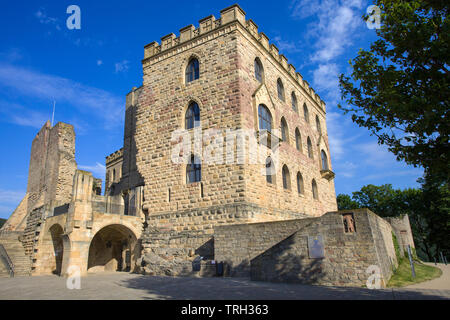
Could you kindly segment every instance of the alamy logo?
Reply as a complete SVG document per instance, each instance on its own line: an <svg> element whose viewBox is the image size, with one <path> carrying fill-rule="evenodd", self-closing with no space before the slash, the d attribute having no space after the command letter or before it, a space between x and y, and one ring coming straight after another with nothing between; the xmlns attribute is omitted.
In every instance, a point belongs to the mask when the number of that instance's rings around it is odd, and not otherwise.
<svg viewBox="0 0 450 320"><path fill-rule="evenodd" d="M66 13L71 15L67 18L66 25L69 30L73 30L75 29L80 30L81 28L81 11L79 6L75 5L71 5L67 7L67 9Z"/></svg>
<svg viewBox="0 0 450 320"><path fill-rule="evenodd" d="M195 155L195 164L215 165L230 164L256 164L263 165L261 172L262 175L272 175L276 174L276 168L279 161L279 148L280 140L277 136L279 132L276 128L272 132L241 129L234 130L227 128L202 130L200 122L196 122L195 127L191 130L186 130L182 129L176 130L172 133L171 142L172 146L171 159L173 164L189 164L191 160L192 155Z"/></svg>
<svg viewBox="0 0 450 320"><path fill-rule="evenodd" d="M380 268L376 265L372 265L367 268L366 273L370 274L370 275L366 283L367 288L370 289L381 289L381 272Z"/></svg>
<svg viewBox="0 0 450 320"><path fill-rule="evenodd" d="M370 5L367 9L366 13L368 14L368 18L366 21L367 27L370 29L380 29L381 27L381 10L378 6L374 5Z"/></svg>
<svg viewBox="0 0 450 320"><path fill-rule="evenodd" d="M81 271L79 267L77 266L70 266L67 271L68 275L68 277L66 283L67 288L70 290L76 289L79 290L81 289Z"/></svg>

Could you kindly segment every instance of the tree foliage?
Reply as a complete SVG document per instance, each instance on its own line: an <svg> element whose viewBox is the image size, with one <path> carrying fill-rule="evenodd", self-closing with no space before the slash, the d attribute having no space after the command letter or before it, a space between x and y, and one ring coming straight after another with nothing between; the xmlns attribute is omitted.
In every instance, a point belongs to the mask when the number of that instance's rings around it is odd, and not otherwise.
<svg viewBox="0 0 450 320"><path fill-rule="evenodd" d="M434 179L429 175L424 175L426 176L418 181L423 184L421 189L416 189L410 188L402 190L392 188L392 185L388 184L380 186L369 185L362 187L360 191L353 192L352 196L340 194L337 198L338 206L339 210L367 208L379 215L383 217L397 217L408 214L410 222L415 244L419 254L423 260L433 261L441 251L448 255L450 254L450 195L448 184L442 183L438 179Z"/></svg>
<svg viewBox="0 0 450 320"><path fill-rule="evenodd" d="M338 105L346 113L350 113L353 121L361 127L367 128L372 134L377 136L379 144L384 144L396 155L398 159L415 166L421 166L430 174L443 180L449 181L450 174L449 165L449 109L450 23L448 17L448 1L430 1L378 0L375 4L381 8L381 29L376 31L378 38L370 47L370 51L360 50L358 56L349 62L353 70L350 76L340 75L341 98L347 102L347 106Z"/></svg>

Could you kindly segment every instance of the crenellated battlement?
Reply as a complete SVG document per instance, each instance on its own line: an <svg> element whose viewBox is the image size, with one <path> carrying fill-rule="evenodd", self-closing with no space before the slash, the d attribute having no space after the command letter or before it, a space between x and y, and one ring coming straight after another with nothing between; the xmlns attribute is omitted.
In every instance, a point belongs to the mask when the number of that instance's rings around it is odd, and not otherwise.
<svg viewBox="0 0 450 320"><path fill-rule="evenodd" d="M246 21L246 14L237 3L220 11L221 17L217 20L213 14L200 20L198 29L193 24L180 29L178 38L173 32L161 38L161 44L155 41L149 44L144 47L144 61L164 53L173 48L192 40L199 38L203 35L217 29L221 28L234 22L240 23L242 27L250 33L260 44L283 68L296 82L302 88L314 99L323 110L325 110L325 103L309 84L295 68L293 65L288 63L288 59L282 54L280 54L278 49L275 44L271 44L268 37L262 32L258 32L258 27L255 22L250 19Z"/></svg>
<svg viewBox="0 0 450 320"><path fill-rule="evenodd" d="M118 150L115 152L106 157L106 162L107 164L112 162L117 159L123 156L123 148L119 149L121 150Z"/></svg>

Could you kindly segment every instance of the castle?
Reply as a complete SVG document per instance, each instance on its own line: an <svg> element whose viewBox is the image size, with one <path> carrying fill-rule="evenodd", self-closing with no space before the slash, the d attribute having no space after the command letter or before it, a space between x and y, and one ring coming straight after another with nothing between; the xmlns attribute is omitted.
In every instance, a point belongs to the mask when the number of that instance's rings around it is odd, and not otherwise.
<svg viewBox="0 0 450 320"><path fill-rule="evenodd" d="M191 25L181 29L178 37L172 33L146 46L144 50L142 87L132 89L126 98L123 148L106 157L105 193L101 195L101 181L88 172L78 170L75 160L75 132L71 125L59 123L52 127L48 121L33 140L26 195L0 232L0 255L23 274L37 275L54 273L67 276L74 265L84 275L90 272L125 271L159 275L213 275L217 262L223 262L227 276L246 276L259 280L341 285L363 285L367 278L366 269L374 264L379 267L383 284L388 281L397 262L393 234L397 237L401 249L414 245L407 217L387 221L366 210L338 212L327 130L325 104L304 79L252 21L237 4L223 10L219 19L210 16L200 20L198 29ZM6 261L0 268L9 269Z"/></svg>

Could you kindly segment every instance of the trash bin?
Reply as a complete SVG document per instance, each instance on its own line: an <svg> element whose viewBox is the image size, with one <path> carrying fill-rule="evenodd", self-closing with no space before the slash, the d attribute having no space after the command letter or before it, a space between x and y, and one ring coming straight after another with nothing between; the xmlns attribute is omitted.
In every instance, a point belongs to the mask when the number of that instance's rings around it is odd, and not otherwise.
<svg viewBox="0 0 450 320"><path fill-rule="evenodd" d="M201 269L201 262L203 258L204 257L197 257L193 260L192 265L192 267L194 272L199 272Z"/></svg>
<svg viewBox="0 0 450 320"><path fill-rule="evenodd" d="M218 277L222 277L224 273L224 263L222 262L218 263L216 263L216 274Z"/></svg>

